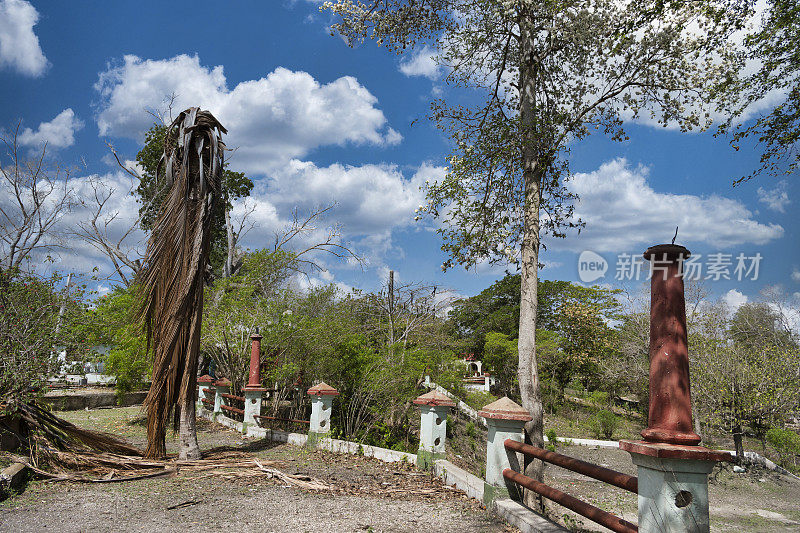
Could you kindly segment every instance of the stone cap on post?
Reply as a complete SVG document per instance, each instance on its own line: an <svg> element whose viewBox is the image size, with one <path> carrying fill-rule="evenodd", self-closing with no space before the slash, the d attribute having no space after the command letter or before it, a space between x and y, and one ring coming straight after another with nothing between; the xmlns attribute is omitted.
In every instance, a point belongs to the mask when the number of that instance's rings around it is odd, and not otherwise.
<svg viewBox="0 0 800 533"><path fill-rule="evenodd" d="M197 378L197 383L200 384L206 384L204 383L212 384L214 383L214 379L209 375L206 374Z"/></svg>
<svg viewBox="0 0 800 533"><path fill-rule="evenodd" d="M735 459L730 453L711 449L705 447L692 445L679 445L667 443L659 443L644 441L619 440L619 448L628 452L652 457L662 459L680 459L706 461L727 462L731 462Z"/></svg>
<svg viewBox="0 0 800 533"><path fill-rule="evenodd" d="M318 384L313 386L307 390L307 394L311 396L338 396L339 392L334 388L330 386L323 382L321 382Z"/></svg>
<svg viewBox="0 0 800 533"><path fill-rule="evenodd" d="M507 397L503 397L498 400L487 405L478 412L478 415L487 419L498 420L503 420L525 422L532 420L534 418L524 408L511 400Z"/></svg>
<svg viewBox="0 0 800 533"><path fill-rule="evenodd" d="M230 387L232 383L228 379L223 377L215 382L214 385L217 386L226 387Z"/></svg>
<svg viewBox="0 0 800 533"><path fill-rule="evenodd" d="M416 398L413 402L415 405L437 407L455 407L455 402L441 393L435 390L433 390Z"/></svg>

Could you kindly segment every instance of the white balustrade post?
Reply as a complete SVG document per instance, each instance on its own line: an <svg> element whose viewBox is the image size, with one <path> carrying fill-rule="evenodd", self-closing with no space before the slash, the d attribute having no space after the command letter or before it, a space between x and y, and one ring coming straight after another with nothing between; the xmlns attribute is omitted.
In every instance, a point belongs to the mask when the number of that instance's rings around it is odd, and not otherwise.
<svg viewBox="0 0 800 533"><path fill-rule="evenodd" d="M214 408L214 416L221 414L223 414L222 405L229 405L229 401L225 398L222 397L222 394L230 394L231 383L226 377L218 380L214 383L216 390Z"/></svg>
<svg viewBox="0 0 800 533"><path fill-rule="evenodd" d="M212 411L207 404L203 400L205 399L210 401L211 391L214 391L214 379L208 375L204 375L197 378L198 387L197 410L199 413L201 410Z"/></svg>
<svg viewBox="0 0 800 533"><path fill-rule="evenodd" d="M322 382L308 389L307 394L311 397L312 407L307 444L313 447L319 440L330 436L331 428L331 424L332 404L334 397L339 395L338 390Z"/></svg>
<svg viewBox="0 0 800 533"><path fill-rule="evenodd" d="M520 472L520 464L524 464L515 452L507 450L504 445L505 439L511 439L523 443L523 432L525 423L533 419L525 409L505 396L481 409L478 414L486 419L488 432L487 445L486 470L484 488L484 503L489 507L494 500L511 497L518 499L519 492L513 484L507 483L502 474L504 469L508 468Z"/></svg>
<svg viewBox="0 0 800 533"><path fill-rule="evenodd" d="M420 440L417 455L417 466L427 470L432 470L436 460L446 458L445 449L447 416L450 410L455 404L452 400L437 391L433 390L416 398L413 403L419 406L421 415L420 426Z"/></svg>

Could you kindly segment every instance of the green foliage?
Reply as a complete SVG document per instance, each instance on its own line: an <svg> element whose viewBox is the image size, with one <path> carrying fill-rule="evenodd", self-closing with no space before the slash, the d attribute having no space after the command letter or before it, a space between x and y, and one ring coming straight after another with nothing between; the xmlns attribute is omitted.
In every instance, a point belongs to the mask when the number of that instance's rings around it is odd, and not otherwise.
<svg viewBox="0 0 800 533"><path fill-rule="evenodd" d="M479 410L498 399L496 396L488 392L482 391L467 391L464 397L464 402L475 410Z"/></svg>
<svg viewBox="0 0 800 533"><path fill-rule="evenodd" d="M789 414L795 410L800 389L800 355L795 336L783 325L769 305L747 304L731 317L725 305L720 303L699 311L689 335L690 362L692 366L692 391L699 416L707 425L722 428L732 432L737 441L742 427L748 426L761 438L771 426L780 426Z"/></svg>
<svg viewBox="0 0 800 533"><path fill-rule="evenodd" d="M517 396L517 360L518 340L509 338L506 334L494 332L487 332L483 353L483 364L485 369L491 369L492 374L497 378L497 389L501 395Z"/></svg>
<svg viewBox="0 0 800 533"><path fill-rule="evenodd" d="M780 457L782 464L789 466L791 460L791 466L797 468L797 456L800 455L800 436L794 431L788 429L776 428L771 428L765 433L766 441L776 450Z"/></svg>
<svg viewBox="0 0 800 533"><path fill-rule="evenodd" d="M556 447L558 446L557 434L555 429L551 428L545 432L545 436L547 437L547 441L546 448L551 451L556 451Z"/></svg>
<svg viewBox="0 0 800 533"><path fill-rule="evenodd" d="M614 433L619 425L619 419L613 412L604 409L597 412L589 421L590 429L595 437L598 438L612 439Z"/></svg>
<svg viewBox="0 0 800 533"><path fill-rule="evenodd" d="M590 401L599 407L605 407L609 405L609 395L607 391L593 390L589 395Z"/></svg>
<svg viewBox="0 0 800 533"><path fill-rule="evenodd" d="M471 421L467 421L465 425L465 433L470 437L474 439L475 438L477 434L476 430L475 423Z"/></svg>
<svg viewBox="0 0 800 533"><path fill-rule="evenodd" d="M508 274L475 296L458 301L454 305L450 317L458 336L469 341L468 350L479 359L483 358L484 345L486 335L491 332L500 333L511 339L516 339L519 325L520 274Z"/></svg>
<svg viewBox="0 0 800 533"><path fill-rule="evenodd" d="M47 277L10 270L0 270L0 370L0 404L12 401L24 401L43 393L46 388L46 380L58 370L57 351L65 348L69 357L81 356L83 347L79 336L73 334L75 328L71 327L82 310L82 291L74 288L70 294L60 287L63 278L57 274Z"/></svg>
<svg viewBox="0 0 800 533"><path fill-rule="evenodd" d="M107 373L116 376L116 392L120 398L127 392L141 389L151 369L151 358L147 352L146 338L136 317L140 306L138 286L133 285L127 288L118 285L108 294L97 299L95 303L95 309L87 312L86 319L86 333L88 342L93 345L106 345L111 347L105 360Z"/></svg>
<svg viewBox="0 0 800 533"><path fill-rule="evenodd" d="M539 283L537 314L536 348L544 400L554 409L561 401L565 385L577 376L596 385L599 379L599 362L609 357L612 351L614 333L609 324L622 318L620 305L616 297L620 291L598 287L583 287L564 281L543 280ZM520 292L520 274L509 274L477 295L457 302L450 317L457 336L469 342L470 350L481 358L485 367L497 377L500 394L517 397L517 346Z"/></svg>
<svg viewBox="0 0 800 533"><path fill-rule="evenodd" d="M156 172L160 158L164 152L164 144L167 126L155 123L146 133L144 147L137 153L136 160L142 170L141 179L136 191L141 203L140 212L142 229L149 230L153 225L168 190L156 180ZM210 263L215 271L219 270L225 259L227 246L227 232L225 224L225 212L231 210L234 200L249 197L254 183L241 172L235 172L225 168L222 173L220 196L215 204L212 216L212 230Z"/></svg>
<svg viewBox="0 0 800 533"><path fill-rule="evenodd" d="M753 173L736 179L734 184L749 179L763 172L773 175L784 173L791 174L797 169L800 162L800 154L797 150L797 144L800 139L800 87L797 82L800 68L800 5L795 0L769 0L766 4L766 11L759 25L745 37L746 57L760 68L755 71L742 69L738 78L730 77L723 80L718 86L722 110L734 109L729 118L720 128L720 133L732 133L731 145L737 150L745 139L757 140L763 151L760 160L760 166ZM788 96L769 111L758 114L755 120L743 121L752 105L774 92L784 92ZM744 20L751 15L757 3L753 1L731 3L730 18ZM741 5L745 7L744 13L739 9Z"/></svg>

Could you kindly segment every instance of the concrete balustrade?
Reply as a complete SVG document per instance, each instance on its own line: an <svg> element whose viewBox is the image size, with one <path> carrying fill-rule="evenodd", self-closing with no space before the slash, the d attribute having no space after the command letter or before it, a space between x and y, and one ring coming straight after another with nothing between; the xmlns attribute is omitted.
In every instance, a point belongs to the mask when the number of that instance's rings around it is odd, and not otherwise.
<svg viewBox="0 0 800 533"><path fill-rule="evenodd" d="M214 385L213 387L214 380L211 376L207 375L202 375L197 380L198 386L197 409L204 409L209 410L205 403L204 405L203 398L208 399L207 391L214 390Z"/></svg>
<svg viewBox="0 0 800 533"><path fill-rule="evenodd" d="M521 463L517 454L505 448L504 443L507 438L523 443L523 433L525 423L533 419L527 411L506 396L496 401L485 406L478 414L486 419L488 431L487 442L486 471L484 489L484 502L489 507L496 499L507 498L519 499L519 492L515 485L507 483L502 474L504 469L509 468L519 472Z"/></svg>
<svg viewBox="0 0 800 533"><path fill-rule="evenodd" d="M321 439L330 437L331 429L331 424L332 404L334 397L338 396L339 392L334 388L322 382L308 389L307 393L311 398L312 407L307 444L313 447Z"/></svg>
<svg viewBox="0 0 800 533"><path fill-rule="evenodd" d="M222 413L222 405L229 405L228 400L221 395L224 394L230 394L231 386L231 382L226 378L221 378L214 383L216 391L214 402L214 415L216 416Z"/></svg>
<svg viewBox="0 0 800 533"><path fill-rule="evenodd" d="M436 459L445 459L445 448L447 417L450 410L456 404L449 398L435 390L418 397L412 402L420 407L421 416L420 425L420 441L417 456L417 464L421 469L432 470Z"/></svg>

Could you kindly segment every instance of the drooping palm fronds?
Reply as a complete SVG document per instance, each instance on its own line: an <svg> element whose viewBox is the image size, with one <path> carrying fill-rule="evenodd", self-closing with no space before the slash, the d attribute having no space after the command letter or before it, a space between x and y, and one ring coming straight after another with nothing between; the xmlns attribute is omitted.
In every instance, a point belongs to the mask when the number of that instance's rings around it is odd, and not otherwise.
<svg viewBox="0 0 800 533"><path fill-rule="evenodd" d="M147 329L148 349L152 348L154 361L151 387L144 403L147 413L148 448L145 455L153 459L165 456L165 431L171 416L177 431L180 413L192 409L200 341L203 298L203 283L210 250L212 204L219 195L224 147L220 134L227 132L211 113L191 107L181 113L169 127L165 137L165 150L157 170L157 179L168 191L148 243L144 267L140 273L140 282L144 292L143 319Z"/></svg>

